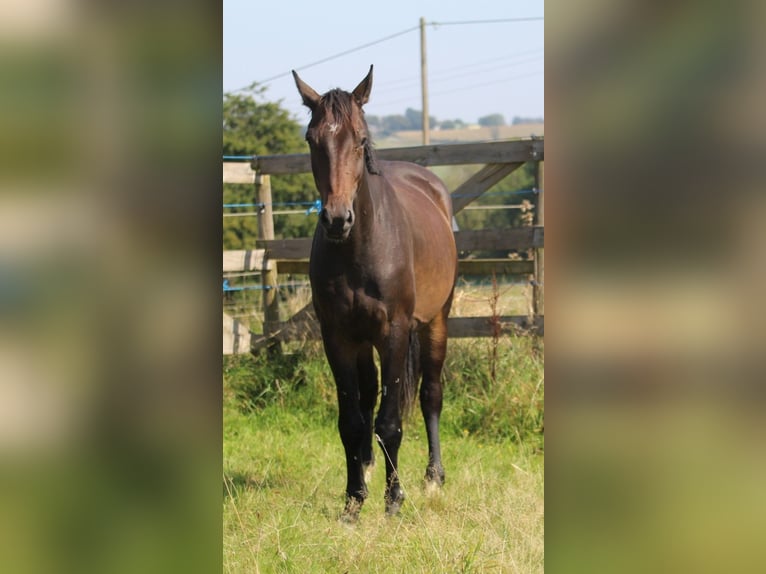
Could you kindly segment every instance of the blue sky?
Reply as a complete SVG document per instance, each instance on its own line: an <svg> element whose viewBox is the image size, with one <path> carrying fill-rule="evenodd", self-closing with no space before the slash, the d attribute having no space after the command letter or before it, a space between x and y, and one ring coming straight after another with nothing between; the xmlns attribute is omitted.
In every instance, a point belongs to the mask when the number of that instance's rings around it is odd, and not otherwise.
<svg viewBox="0 0 766 574"><path fill-rule="evenodd" d="M283 74L268 83L267 99L282 100L282 105L301 121L307 118L289 71L295 67L304 80L321 93L335 87L351 90L365 75L371 63L375 66L372 96L365 109L368 114L385 115L403 113L406 108L422 109L420 86L420 30L413 30L391 39L315 66L298 69L314 62L418 26L421 15L428 22L443 22L441 26L426 26L430 115L442 120L459 118L472 123L482 116L501 112L509 123L513 116L544 116L544 21L532 21L450 25L445 23L484 20L543 17L544 1L502 2L495 0L472 0L460 2L421 0L380 0L376 2L325 0L311 2L223 0L223 91L230 91Z"/></svg>

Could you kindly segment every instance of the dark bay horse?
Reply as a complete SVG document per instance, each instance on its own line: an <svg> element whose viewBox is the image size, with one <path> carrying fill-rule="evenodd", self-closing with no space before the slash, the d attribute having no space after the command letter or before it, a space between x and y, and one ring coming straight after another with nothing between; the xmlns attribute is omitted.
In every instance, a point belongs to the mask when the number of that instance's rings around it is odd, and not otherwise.
<svg viewBox="0 0 766 574"><path fill-rule="evenodd" d="M421 375L420 402L428 438L429 456L425 480L440 486L444 480L439 441L439 420L442 407L441 374L447 347L447 318L451 306L457 266L450 195L441 180L425 168L408 162L376 161L362 107L369 100L372 84L372 65L368 74L351 93L336 88L321 96L293 73L299 93L312 114L307 133L313 174L323 205L313 240L310 269L313 303L320 325L326 355L336 382L339 410L339 429L346 456L347 472L345 519L355 520L368 493L364 472L374 464L373 437L381 444L386 468L385 510L391 515L397 513L404 499L397 471L403 414L413 401ZM381 368L381 401L377 416L372 420L380 389L372 348L378 351Z"/></svg>

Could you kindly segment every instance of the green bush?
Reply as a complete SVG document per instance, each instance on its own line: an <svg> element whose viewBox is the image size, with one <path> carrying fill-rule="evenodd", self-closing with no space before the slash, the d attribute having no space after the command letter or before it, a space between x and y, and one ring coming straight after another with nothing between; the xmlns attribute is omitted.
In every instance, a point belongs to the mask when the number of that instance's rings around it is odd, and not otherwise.
<svg viewBox="0 0 766 574"><path fill-rule="evenodd" d="M249 354L224 357L224 387L231 395L229 399L240 412L248 413L263 410L272 406L282 409L291 409L328 420L335 420L335 386L329 369L317 344L306 344L296 352L279 355L271 355L265 352L253 355Z"/></svg>

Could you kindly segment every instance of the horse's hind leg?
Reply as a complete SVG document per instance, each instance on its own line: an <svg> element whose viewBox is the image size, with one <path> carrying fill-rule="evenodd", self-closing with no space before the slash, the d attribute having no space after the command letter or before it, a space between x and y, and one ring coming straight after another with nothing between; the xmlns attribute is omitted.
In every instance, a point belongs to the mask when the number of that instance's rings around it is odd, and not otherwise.
<svg viewBox="0 0 766 574"><path fill-rule="evenodd" d="M359 377L360 408L364 422L364 432L362 446L362 464L365 482L369 480L372 469L375 463L374 451L372 446L374 409L377 401L378 385L377 370L374 361L372 344L361 349L357 360Z"/></svg>
<svg viewBox="0 0 766 574"><path fill-rule="evenodd" d="M429 451L429 459L425 475L426 485L442 486L445 479L445 473L442 465L439 434L439 423L442 407L443 396L441 376L443 366L446 355L447 341L447 318L451 304L451 296L441 312L427 325L420 331L421 365L423 378L420 390L420 402L427 434Z"/></svg>

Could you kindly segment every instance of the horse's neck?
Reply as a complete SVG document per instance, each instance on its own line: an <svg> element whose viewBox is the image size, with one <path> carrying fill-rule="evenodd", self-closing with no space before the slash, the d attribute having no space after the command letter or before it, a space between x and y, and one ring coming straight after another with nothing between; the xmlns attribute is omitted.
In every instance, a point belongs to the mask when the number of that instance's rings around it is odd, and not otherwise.
<svg viewBox="0 0 766 574"><path fill-rule="evenodd" d="M359 240L369 240L374 234L377 211L379 208L380 198L377 193L375 185L371 180L373 176L365 172L361 180L357 193L357 204L355 208L357 219L357 224L363 233L358 234Z"/></svg>

